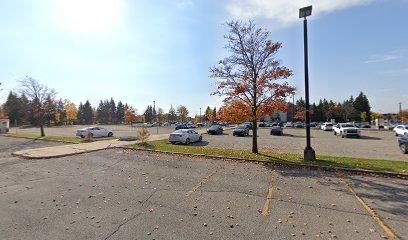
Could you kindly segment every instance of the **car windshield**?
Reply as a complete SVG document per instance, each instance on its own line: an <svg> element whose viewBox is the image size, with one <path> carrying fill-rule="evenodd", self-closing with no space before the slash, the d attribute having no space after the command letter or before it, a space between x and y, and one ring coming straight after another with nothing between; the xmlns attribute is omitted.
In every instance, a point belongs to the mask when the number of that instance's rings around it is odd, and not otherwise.
<svg viewBox="0 0 408 240"><path fill-rule="evenodd" d="M235 128L240 129L244 129L248 127L245 125L240 125Z"/></svg>
<svg viewBox="0 0 408 240"><path fill-rule="evenodd" d="M354 125L350 124L343 124L340 126L344 128L347 127L354 127Z"/></svg>
<svg viewBox="0 0 408 240"><path fill-rule="evenodd" d="M326 124L326 126L333 126L333 124Z"/></svg>
<svg viewBox="0 0 408 240"><path fill-rule="evenodd" d="M219 125L214 125L209 128L211 129L215 129L219 128Z"/></svg>
<svg viewBox="0 0 408 240"><path fill-rule="evenodd" d="M181 133L181 134L185 132L185 130L177 130L173 133Z"/></svg>

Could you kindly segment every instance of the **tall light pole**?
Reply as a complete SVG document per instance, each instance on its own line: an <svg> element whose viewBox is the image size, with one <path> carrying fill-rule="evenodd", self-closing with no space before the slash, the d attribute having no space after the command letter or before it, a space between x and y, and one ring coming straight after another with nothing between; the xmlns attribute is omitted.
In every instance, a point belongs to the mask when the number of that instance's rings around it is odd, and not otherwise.
<svg viewBox="0 0 408 240"><path fill-rule="evenodd" d="M401 122L402 124L402 102L399 102L399 119Z"/></svg>
<svg viewBox="0 0 408 240"><path fill-rule="evenodd" d="M295 109L295 94L293 94L292 97L293 98L292 101L293 101L292 106L292 129L294 127L294 123Z"/></svg>
<svg viewBox="0 0 408 240"><path fill-rule="evenodd" d="M305 73L305 93L306 115L306 147L304 150L304 160L307 161L315 161L316 159L315 152L313 148L311 147L310 124L310 119L309 92L309 88L308 65L308 54L307 31L307 21L306 17L311 15L312 11L312 6L307 6L309 7L300 8L299 11L299 18L303 18L304 32L304 51Z"/></svg>
<svg viewBox="0 0 408 240"><path fill-rule="evenodd" d="M156 132L158 136L158 124L156 114L155 105L155 101L153 101L154 105L152 115L153 113L153 118L155 122L156 128Z"/></svg>
<svg viewBox="0 0 408 240"><path fill-rule="evenodd" d="M202 122L201 119L201 108L199 109L200 111L200 124Z"/></svg>

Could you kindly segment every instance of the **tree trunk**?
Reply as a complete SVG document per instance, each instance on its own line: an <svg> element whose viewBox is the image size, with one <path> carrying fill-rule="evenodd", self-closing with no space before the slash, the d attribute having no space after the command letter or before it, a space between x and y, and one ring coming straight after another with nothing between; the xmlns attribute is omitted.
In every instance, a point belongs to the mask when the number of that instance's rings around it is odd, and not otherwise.
<svg viewBox="0 0 408 240"><path fill-rule="evenodd" d="M256 119L252 121L253 125L252 130L252 153L258 154L256 153L258 153L257 136L257 123Z"/></svg>
<svg viewBox="0 0 408 240"><path fill-rule="evenodd" d="M41 137L44 137L45 136L44 127L42 123L40 126L41 133Z"/></svg>

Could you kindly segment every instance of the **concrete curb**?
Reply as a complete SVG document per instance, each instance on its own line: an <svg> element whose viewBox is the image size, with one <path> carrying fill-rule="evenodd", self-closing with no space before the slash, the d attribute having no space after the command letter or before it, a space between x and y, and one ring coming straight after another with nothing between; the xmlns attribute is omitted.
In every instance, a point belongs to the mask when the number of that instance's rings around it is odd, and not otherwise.
<svg viewBox="0 0 408 240"><path fill-rule="evenodd" d="M79 144L81 143L75 142L60 140L43 139L36 138L32 137L14 136L4 135L0 135L0 136L14 138L19 138L35 140L46 141L53 142L57 142L73 144Z"/></svg>
<svg viewBox="0 0 408 240"><path fill-rule="evenodd" d="M264 160L254 160L243 158L228 157L212 155L200 154L195 154L179 152L174 152L157 150L137 148L123 147L114 147L122 149L137 151L142 151L158 153L167 154L188 156L223 160L241 161L261 164L265 165L272 166L284 167L294 169L294 168L298 169L300 168L309 170L313 170L335 172L342 172L357 175L381 176L382 177L396 178L408 180L408 174L404 173L397 173L386 171L382 171L368 170L347 168L335 167L324 166L304 164L298 163L292 163L277 161L272 162Z"/></svg>

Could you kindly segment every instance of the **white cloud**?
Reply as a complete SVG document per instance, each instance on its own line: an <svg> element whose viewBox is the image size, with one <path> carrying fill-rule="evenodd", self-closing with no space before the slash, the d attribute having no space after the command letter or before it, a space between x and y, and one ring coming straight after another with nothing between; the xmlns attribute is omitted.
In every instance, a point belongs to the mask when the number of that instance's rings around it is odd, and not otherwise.
<svg viewBox="0 0 408 240"><path fill-rule="evenodd" d="M190 0L177 0L175 3L177 7L182 8L180 7L185 7L193 5L193 2Z"/></svg>
<svg viewBox="0 0 408 240"><path fill-rule="evenodd" d="M317 16L339 10L351 7L370 3L375 0L298 0L300 1L294 0L230 0L227 6L227 9L232 16L236 18L252 19L257 18L265 18L274 21L282 27L287 27L299 20L298 14L299 8L311 5L313 6L313 16Z"/></svg>
<svg viewBox="0 0 408 240"><path fill-rule="evenodd" d="M369 56L368 60L364 61L364 63L377 63L389 61L401 58L407 51L408 50L402 49L401 50L397 50L391 51L381 55L382 54L377 54Z"/></svg>
<svg viewBox="0 0 408 240"><path fill-rule="evenodd" d="M408 76L408 68L404 68L400 69L395 69L384 71L381 72L381 74L388 76L397 77L404 76Z"/></svg>
<svg viewBox="0 0 408 240"><path fill-rule="evenodd" d="M370 59L365 61L365 63L376 63L389 61L397 59L401 57L402 56L390 54L385 54L387 55L381 55L383 56L378 55L374 55L370 57Z"/></svg>

